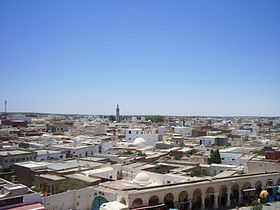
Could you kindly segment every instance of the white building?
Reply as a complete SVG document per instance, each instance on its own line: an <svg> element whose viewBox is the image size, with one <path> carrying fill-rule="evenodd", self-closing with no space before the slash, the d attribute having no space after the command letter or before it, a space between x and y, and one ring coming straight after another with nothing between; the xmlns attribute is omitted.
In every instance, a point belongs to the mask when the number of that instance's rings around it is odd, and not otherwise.
<svg viewBox="0 0 280 210"><path fill-rule="evenodd" d="M252 127L248 127L245 129L236 129L232 131L233 136L234 135L245 136L256 136L258 132L258 127L256 126L250 126Z"/></svg>
<svg viewBox="0 0 280 210"><path fill-rule="evenodd" d="M0 179L0 185L1 189L0 194L0 201L1 205L0 206L0 210L3 210L12 208L16 208L21 206L24 207L25 205L38 204L42 210L42 206L39 204L42 202L41 195L38 193L34 192L26 186L21 184L15 184L7 181L3 179Z"/></svg>
<svg viewBox="0 0 280 210"><path fill-rule="evenodd" d="M274 127L279 126L280 124L280 119L276 119L272 121Z"/></svg>
<svg viewBox="0 0 280 210"><path fill-rule="evenodd" d="M62 160L66 159L66 154L61 151L47 150L36 150L36 160L38 161L55 160Z"/></svg>
<svg viewBox="0 0 280 210"><path fill-rule="evenodd" d="M102 124L98 123L93 124L86 125L82 128L82 132L80 132L84 135L94 136L101 135L105 135L106 133L106 126Z"/></svg>
<svg viewBox="0 0 280 210"><path fill-rule="evenodd" d="M167 126L159 126L158 129L158 134L162 136L166 134L169 130Z"/></svg>
<svg viewBox="0 0 280 210"><path fill-rule="evenodd" d="M191 137L192 135L192 128L190 127L182 127L176 126L178 127L174 127L174 132L178 134L180 134L184 137L183 138L187 137Z"/></svg>
<svg viewBox="0 0 280 210"><path fill-rule="evenodd" d="M241 158L243 154L240 148L238 147L230 147L232 148L228 148L219 150L222 162L222 164L230 165L234 165L238 166L241 165Z"/></svg>
<svg viewBox="0 0 280 210"><path fill-rule="evenodd" d="M132 143L135 139L140 137L144 139L145 139L148 144L154 144L159 140L159 136L156 130L151 130L153 129L146 130L138 128L135 128L131 129L125 129L125 140L130 143Z"/></svg>
<svg viewBox="0 0 280 210"><path fill-rule="evenodd" d="M72 157L78 157L82 158L83 157L94 156L95 154L102 153L102 145L94 145L96 144L90 145L78 145L66 144L63 144L59 145L53 145L52 147L56 149L58 149L65 152L67 158Z"/></svg>

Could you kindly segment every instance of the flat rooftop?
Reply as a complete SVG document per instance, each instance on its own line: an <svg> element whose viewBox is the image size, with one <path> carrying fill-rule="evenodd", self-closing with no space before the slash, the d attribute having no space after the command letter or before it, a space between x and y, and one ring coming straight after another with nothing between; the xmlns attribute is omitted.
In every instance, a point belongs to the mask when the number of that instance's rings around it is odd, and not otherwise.
<svg viewBox="0 0 280 210"><path fill-rule="evenodd" d="M36 151L37 155L41 155L52 154L60 154L61 152L62 151L50 150L36 150L35 153Z"/></svg>
<svg viewBox="0 0 280 210"><path fill-rule="evenodd" d="M66 178L61 176L50 174L42 174L40 175L39 176L39 177L54 181L61 181L66 179Z"/></svg>
<svg viewBox="0 0 280 210"><path fill-rule="evenodd" d="M83 174L76 173L76 174L65 175L65 177L78 180L89 183L90 184L97 183L101 181L101 179L88 176L87 176Z"/></svg>
<svg viewBox="0 0 280 210"><path fill-rule="evenodd" d="M41 162L27 161L28 162L15 163L15 165L16 165L32 169L35 169L46 168L49 163L47 162Z"/></svg>
<svg viewBox="0 0 280 210"><path fill-rule="evenodd" d="M11 156L22 155L31 154L31 152L20 150L13 150L9 151L0 151L0 156Z"/></svg>

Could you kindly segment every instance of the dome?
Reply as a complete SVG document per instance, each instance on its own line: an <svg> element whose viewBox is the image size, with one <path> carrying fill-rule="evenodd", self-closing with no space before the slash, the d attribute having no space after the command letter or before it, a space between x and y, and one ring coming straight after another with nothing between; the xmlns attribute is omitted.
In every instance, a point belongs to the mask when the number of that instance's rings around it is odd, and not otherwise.
<svg viewBox="0 0 280 210"><path fill-rule="evenodd" d="M143 147L141 146L145 146L146 142L146 140L144 138L140 137L137 138L133 141L133 145Z"/></svg>
<svg viewBox="0 0 280 210"><path fill-rule="evenodd" d="M133 182L140 185L147 185L151 183L150 177L147 173L143 172L141 172L137 174L134 179Z"/></svg>

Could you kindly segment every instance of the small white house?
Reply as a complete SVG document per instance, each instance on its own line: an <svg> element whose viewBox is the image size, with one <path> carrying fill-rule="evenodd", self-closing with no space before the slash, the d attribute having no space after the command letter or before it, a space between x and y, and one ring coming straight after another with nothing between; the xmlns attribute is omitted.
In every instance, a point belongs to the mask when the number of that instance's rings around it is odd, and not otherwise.
<svg viewBox="0 0 280 210"><path fill-rule="evenodd" d="M222 162L222 164L230 165L234 165L238 166L241 165L241 158L243 154L240 148L238 147L230 147L232 148L228 148L219 150Z"/></svg>
<svg viewBox="0 0 280 210"><path fill-rule="evenodd" d="M181 134L183 138L187 137L191 137L192 135L192 128L190 127L182 127L176 126L178 127L174 127L174 132L178 134Z"/></svg>

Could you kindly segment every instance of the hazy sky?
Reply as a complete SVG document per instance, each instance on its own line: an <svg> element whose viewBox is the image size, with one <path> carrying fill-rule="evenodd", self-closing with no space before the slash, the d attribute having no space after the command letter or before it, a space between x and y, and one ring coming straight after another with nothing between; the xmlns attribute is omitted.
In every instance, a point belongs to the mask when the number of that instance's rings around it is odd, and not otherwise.
<svg viewBox="0 0 280 210"><path fill-rule="evenodd" d="M96 1L92 0L48 0L44 1L34 0L0 0L0 101L8 100L9 111L22 111L70 113L107 114L114 113L116 104L120 103L121 114L169 114L192 115L280 115L280 0L113 0Z"/></svg>

